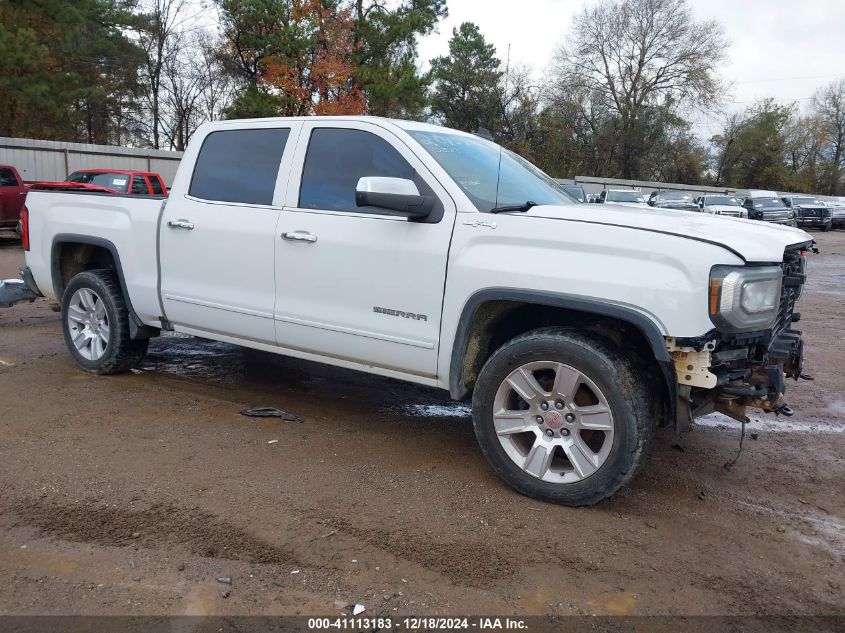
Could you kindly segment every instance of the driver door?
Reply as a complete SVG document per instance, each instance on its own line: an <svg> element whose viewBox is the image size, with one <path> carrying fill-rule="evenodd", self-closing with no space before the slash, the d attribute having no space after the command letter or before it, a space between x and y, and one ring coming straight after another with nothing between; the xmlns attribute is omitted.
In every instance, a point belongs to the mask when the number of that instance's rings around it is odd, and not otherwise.
<svg viewBox="0 0 845 633"><path fill-rule="evenodd" d="M455 205L444 189L400 138L388 129L371 122L317 121L304 123L277 232L275 266L276 289L275 318L277 344L281 347L431 378L436 377L440 319L449 245L455 218ZM358 178L377 176L412 179L421 191L439 200L427 221L414 221L386 214L382 209L358 207L354 199Z"/></svg>

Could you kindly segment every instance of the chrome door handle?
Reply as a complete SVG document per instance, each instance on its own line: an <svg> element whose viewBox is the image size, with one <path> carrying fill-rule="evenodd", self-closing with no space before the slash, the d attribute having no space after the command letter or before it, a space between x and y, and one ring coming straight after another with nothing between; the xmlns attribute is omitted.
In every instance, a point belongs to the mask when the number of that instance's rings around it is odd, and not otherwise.
<svg viewBox="0 0 845 633"><path fill-rule="evenodd" d="M168 227L175 229L179 229L194 230L194 224L187 220L181 219L179 220L172 220L167 223Z"/></svg>
<svg viewBox="0 0 845 633"><path fill-rule="evenodd" d="M296 231L292 232L286 232L281 235L284 239L289 240L298 241L302 241L310 243L315 243L317 240L317 236L305 231Z"/></svg>

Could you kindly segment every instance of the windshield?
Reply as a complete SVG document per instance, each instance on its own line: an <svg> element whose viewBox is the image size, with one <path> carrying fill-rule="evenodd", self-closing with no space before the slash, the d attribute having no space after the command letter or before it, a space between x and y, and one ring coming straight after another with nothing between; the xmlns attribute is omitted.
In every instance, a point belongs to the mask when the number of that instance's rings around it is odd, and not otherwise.
<svg viewBox="0 0 845 633"><path fill-rule="evenodd" d="M575 198L580 202L585 202L585 193L582 187L578 185L561 185L564 190L569 194Z"/></svg>
<svg viewBox="0 0 845 633"><path fill-rule="evenodd" d="M707 196L705 200L705 204L710 205L740 206L741 206L740 201L736 197L726 196Z"/></svg>
<svg viewBox="0 0 845 633"><path fill-rule="evenodd" d="M655 199L662 201L691 201L692 197L690 194L682 192L663 192L656 194Z"/></svg>
<svg viewBox="0 0 845 633"><path fill-rule="evenodd" d="M820 206L822 203L816 199L811 197L796 197L791 199L793 205L798 206Z"/></svg>
<svg viewBox="0 0 845 633"><path fill-rule="evenodd" d="M558 186L556 182L536 167L518 155L484 139L442 132L412 130L408 131L455 181L480 212L487 212L497 207L525 204L528 200L540 205L576 204L574 200Z"/></svg>
<svg viewBox="0 0 845 633"><path fill-rule="evenodd" d="M92 184L97 185L115 190L119 192L127 192L129 184L129 176L123 174L103 172L74 172L68 178L69 182Z"/></svg>
<svg viewBox="0 0 845 633"><path fill-rule="evenodd" d="M613 191L607 190L606 202L626 202L641 203L645 204L645 201L641 193L637 191Z"/></svg>
<svg viewBox="0 0 845 633"><path fill-rule="evenodd" d="M755 208L772 207L776 207L780 208L783 207L783 203L777 198L752 198L753 205Z"/></svg>

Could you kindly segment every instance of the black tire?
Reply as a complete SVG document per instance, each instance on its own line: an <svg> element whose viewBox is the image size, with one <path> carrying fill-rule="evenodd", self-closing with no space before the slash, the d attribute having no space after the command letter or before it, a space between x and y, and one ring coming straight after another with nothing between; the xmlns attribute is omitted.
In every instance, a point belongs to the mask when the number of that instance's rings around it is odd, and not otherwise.
<svg viewBox="0 0 845 633"><path fill-rule="evenodd" d="M84 370L101 375L108 375L126 372L136 366L144 356L148 347L149 339L130 339L129 313L125 299L114 271L105 269L87 271L77 274L68 284L63 293L61 307L63 335L67 346L78 365ZM82 288L91 289L102 300L108 318L109 330L109 340L101 357L96 360L90 360L80 354L73 342L68 319L68 309L71 299L75 292Z"/></svg>
<svg viewBox="0 0 845 633"><path fill-rule="evenodd" d="M612 495L631 480L646 456L653 434L655 405L651 387L645 372L607 340L597 335L573 328L555 327L536 330L513 339L494 352L480 372L473 395L473 419L476 435L483 453L495 472L509 485L520 493L538 499L570 506L592 505ZM614 430L612 445L604 463L591 475L572 483L546 482L526 472L509 458L496 433L493 420L493 402L499 386L517 368L534 361L554 361L569 365L588 377L603 392L613 416Z"/></svg>

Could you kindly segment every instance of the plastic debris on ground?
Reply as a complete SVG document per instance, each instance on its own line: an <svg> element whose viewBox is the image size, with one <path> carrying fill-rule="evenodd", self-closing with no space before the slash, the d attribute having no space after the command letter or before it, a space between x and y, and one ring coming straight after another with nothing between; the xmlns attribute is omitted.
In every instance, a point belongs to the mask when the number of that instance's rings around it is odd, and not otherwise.
<svg viewBox="0 0 845 633"><path fill-rule="evenodd" d="M277 417L285 421L298 422L302 422L302 419L295 415L274 407L255 407L257 408L245 409L240 412L243 416L260 418L273 417Z"/></svg>

